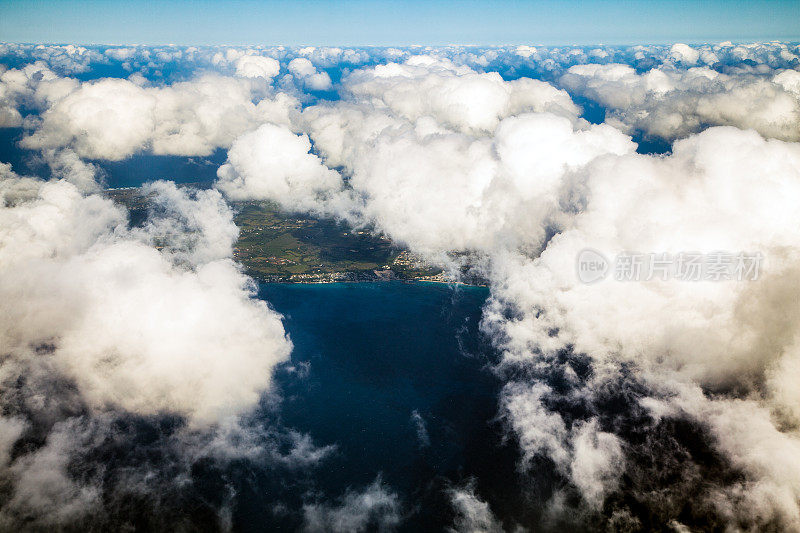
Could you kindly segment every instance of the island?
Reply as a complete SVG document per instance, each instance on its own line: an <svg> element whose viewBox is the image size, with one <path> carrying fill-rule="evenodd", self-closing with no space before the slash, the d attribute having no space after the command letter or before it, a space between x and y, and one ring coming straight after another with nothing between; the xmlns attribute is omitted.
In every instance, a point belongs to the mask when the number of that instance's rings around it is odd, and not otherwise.
<svg viewBox="0 0 800 533"><path fill-rule="evenodd" d="M283 212L276 203L266 201L234 202L235 221L241 232L233 256L243 264L250 275L266 281L315 283L349 281L414 280L448 281L443 271L426 263L406 250L395 245L388 238L377 235L368 228L355 230L340 221L311 217L307 214Z"/></svg>
<svg viewBox="0 0 800 533"><path fill-rule="evenodd" d="M248 275L265 282L300 283L319 283L396 280L453 283L458 282L441 269L427 263L421 258L368 228L353 228L342 222L333 219L312 217L307 214L287 212L271 201L243 201L231 203L235 216L234 220L240 230L233 257L243 265ZM143 224L151 205L141 188L106 189L103 194L129 209L131 225ZM468 284L483 284L478 280L471 279Z"/></svg>

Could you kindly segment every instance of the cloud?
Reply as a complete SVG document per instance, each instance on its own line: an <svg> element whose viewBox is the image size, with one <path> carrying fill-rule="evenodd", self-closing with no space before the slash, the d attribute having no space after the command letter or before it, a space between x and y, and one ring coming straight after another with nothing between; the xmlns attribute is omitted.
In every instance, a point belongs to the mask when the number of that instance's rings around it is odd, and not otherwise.
<svg viewBox="0 0 800 533"><path fill-rule="evenodd" d="M172 495L178 485L186 501L199 498L191 468L198 462L221 464L243 458L278 469L312 468L330 454L332 447L317 447L309 436L260 420L257 424L247 418L270 388L273 369L288 358L291 348L279 315L255 295L255 285L230 258L238 234L230 209L216 190L178 189L173 183L157 182L142 189L151 210L144 224L130 228L127 211L92 189L85 193L72 183L86 184L92 169L70 152L45 154L61 178L48 181L18 176L5 164L0 175L0 341L4 354L0 377L1 428L0 465L4 498L0 508L0 528L59 527L89 522L114 528L131 519L123 509L137 498L142 521L178 503ZM136 458L143 446L148 448L147 462ZM223 507L204 503L220 514Z"/></svg>
<svg viewBox="0 0 800 533"><path fill-rule="evenodd" d="M797 482L791 463L784 463L780 474L763 468L758 450L767 447L790 450L797 445L795 415L787 406L796 393L775 375L775 368L794 369L796 329L791 318L796 312L789 287L795 283L798 241L791 231L795 211L786 201L800 185L800 153L796 144L765 140L754 133L728 128L716 128L677 143L671 156L664 158L633 155L599 161L586 172L585 204L566 229L550 240L542 255L533 260L513 256L502 266L503 280L492 293L513 309L515 320L508 320L509 308L489 309L483 323L500 338L509 364L532 368L566 350L590 356L596 373L590 382L574 386L578 395L593 397L603 384L615 381L623 368L635 367L646 385L641 393L681 407L670 413L708 425L715 446L765 492L754 501L731 496L733 489L721 488L717 511L724 514L725 505L733 505L730 519L758 524L776 520L790 528L796 521ZM574 275L574 262L580 249L592 246L612 254L622 250L761 250L768 259L759 281L738 283L661 281L623 283L611 280L593 286L580 283ZM536 398L525 388L507 390L507 408L523 449L550 456L559 465L568 457L581 464L580 453L570 453L570 426L544 400L548 391L538 386ZM617 463L624 447L598 439L588 456L589 475L598 466ZM739 432L744 427L762 427L763 440L757 444ZM589 501L594 490L572 471L571 477ZM772 464L782 463L791 452L773 453ZM725 503L726 493L738 504ZM738 425L729 421L738 416Z"/></svg>
<svg viewBox="0 0 800 533"><path fill-rule="evenodd" d="M456 513L456 517L453 526L449 531L460 533L501 533L505 530L492 512L488 504L476 496L473 484L468 484L463 487L450 489L449 494L451 503Z"/></svg>
<svg viewBox="0 0 800 533"><path fill-rule="evenodd" d="M22 140L22 146L31 149L70 147L82 158L120 160L146 149L155 154L190 155L209 155L218 147L228 148L235 138L265 122L288 124L290 115L299 102L284 93L271 94L268 87L257 81L208 75L194 80L163 87L142 87L128 80L108 78L83 84L58 100L41 115L41 122L32 133Z"/></svg>
<svg viewBox="0 0 800 533"><path fill-rule="evenodd" d="M280 64L276 59L261 56L251 55L247 54L236 60L236 75L242 77L271 79L278 75L280 68Z"/></svg>
<svg viewBox="0 0 800 533"><path fill-rule="evenodd" d="M415 126L356 112L346 105L341 109L328 107L304 114L317 150L329 161L340 163L349 177L346 184L363 203L357 210L361 221L371 223L397 241L411 245L420 253L438 253L455 250L487 249L531 243L544 238L546 221L558 211L560 179L565 171L579 167L604 152L621 153L632 152L635 146L615 129L604 125L592 126L584 124L576 131L569 119L546 113L520 115L506 119L497 126L495 135L480 137L439 131L421 119ZM495 216L502 210L504 217ZM340 216L354 218L342 212Z"/></svg>
<svg viewBox="0 0 800 533"><path fill-rule="evenodd" d="M75 80L60 78L41 61L37 61L18 68L7 69L0 64L0 128L19 127L23 126L23 114L19 111L25 107L35 108L44 108L52 102L72 90L78 84Z"/></svg>
<svg viewBox="0 0 800 533"><path fill-rule="evenodd" d="M16 521L12 517L20 521L28 521L41 526L56 526L74 521L81 518L100 505L100 492L96 487L79 483L72 479L67 472L70 455L77 443L72 434L73 426L67 422L56 426L50 435L45 446L17 460L10 468L10 475L14 478L14 488L12 497L6 502L0 514L0 523L10 529Z"/></svg>
<svg viewBox="0 0 800 533"><path fill-rule="evenodd" d="M400 524L402 517L399 497L389 488L384 485L379 475L375 481L360 492L348 490L336 505L321 503L308 503L303 507L304 515L303 530L309 532L360 532L369 530L384 531L392 531Z"/></svg>
<svg viewBox="0 0 800 533"><path fill-rule="evenodd" d="M274 199L287 209L300 210L313 210L318 200L323 203L341 191L342 185L340 176L334 171L325 166L318 157L310 153L311 143L306 135L296 135L284 127L266 124L236 140L228 153L228 160L218 171L217 187L229 197L236 200L249 199Z"/></svg>
<svg viewBox="0 0 800 533"><path fill-rule="evenodd" d="M328 74L324 72L318 72L315 66L307 59L302 57L291 60L288 64L288 70L308 88L317 91L330 89L332 85L331 80Z"/></svg>
<svg viewBox="0 0 800 533"><path fill-rule="evenodd" d="M62 179L75 185L78 190L82 192L96 192L103 183L104 179L104 173L100 168L93 164L85 162L73 151L69 149L63 149L59 150L49 149L42 152L43 158L50 170L50 175L52 179Z"/></svg>
<svg viewBox="0 0 800 533"><path fill-rule="evenodd" d="M586 173L586 203L583 209L534 262L507 266L530 286L547 281L548 287L541 294L547 301L525 301L525 308L546 308L532 324L541 324L541 349L551 350L570 344L581 352L641 359L643 343L652 344L655 352L667 353L683 373L710 383L722 381L722 374L748 372L764 361L751 351L758 350L765 338L742 329L750 326L763 327L753 313L738 312L738 299L746 296L752 305L768 294L757 296L750 291L768 291L772 275L780 277L791 273L792 254L787 251L799 245L791 231L793 212L786 199L799 187L800 153L796 144L764 140L755 133L720 127L677 143L671 157L661 158L632 155L600 161ZM656 250L673 253L684 250L760 250L770 258L763 272L767 279L755 285L707 283L689 284L679 282L630 284L610 282L594 286L580 284L573 272L565 270L583 247L593 246L613 254L625 250ZM585 312L583 323L566 320L578 327L575 331L548 320L550 315L578 313L583 304L599 306ZM635 323L613 321L592 333L590 322L604 323L611 312L639 317ZM701 347L706 357L727 361L727 366L693 364ZM706 310L715 309L713 314L694 308L701 301ZM722 147L731 151L729 156L717 155ZM631 307L634 302L642 302L642 308ZM555 327L556 335L544 333ZM769 309L759 308L759 313L769 313ZM740 332L738 341L730 338ZM676 329L684 333L676 338Z"/></svg>
<svg viewBox="0 0 800 533"><path fill-rule="evenodd" d="M332 446L316 447L308 436L282 428L259 412L260 421L227 419L213 428L191 429L168 417L140 417L117 411L69 417L47 428L46 442L37 444L35 430L24 435L26 448L3 474L3 486L8 496L0 507L0 524L4 529L66 527L87 524L105 529L115 529L139 526L151 529L168 529L181 524L192 529L207 527L223 530L231 530L231 508L242 489L235 465L246 464L250 474L270 473L269 491L275 493L256 496L262 504L269 505L283 486L289 487L299 478L303 478L331 454Z"/></svg>
<svg viewBox="0 0 800 533"><path fill-rule="evenodd" d="M775 74L749 74L729 75L704 67L685 70L653 69L641 74L629 66L620 64L600 65L573 65L559 81L569 91L591 98L607 108L607 121L628 132L640 131L648 135L671 140L682 138L714 125L730 125L745 129L754 129L766 137L795 141L800 140L800 103L793 79L797 73L793 70L781 71Z"/></svg>
<svg viewBox="0 0 800 533"><path fill-rule="evenodd" d="M102 62L103 58L101 53L92 48L72 44L58 45L3 43L0 47L0 60L4 63L15 63L21 61L40 62L62 75L84 73L90 70L92 64Z"/></svg>
<svg viewBox="0 0 800 533"><path fill-rule="evenodd" d="M13 445L22 434L27 425L24 419L12 417L0 417L0 428L3 428L0 432L0 468L4 468L8 463L10 458Z"/></svg>
<svg viewBox="0 0 800 533"><path fill-rule="evenodd" d="M196 234L190 243L178 242L175 246L192 269L179 268L167 251L159 252L125 230L125 214L109 201L96 196L82 197L66 182L44 183L33 201L2 210L2 219L10 230L3 233L3 299L6 303L2 331L3 346L23 365L36 363L32 350L37 344L55 342L50 359L57 370L76 383L86 401L99 409L109 405L144 414L173 410L200 422L212 421L252 405L268 386L271 368L287 356L289 348L278 316L253 296L252 284L228 258L236 233L229 211L216 192L197 192L191 199L165 183L149 189L172 208L172 219ZM146 235L168 240L171 236L156 230L153 224L143 230ZM225 225L235 230L220 235Z"/></svg>
<svg viewBox="0 0 800 533"><path fill-rule="evenodd" d="M416 409L411 413L411 422L415 430L418 442L421 448L430 446L430 439L425 420Z"/></svg>
<svg viewBox="0 0 800 533"><path fill-rule="evenodd" d="M688 45L681 43L675 43L670 49L670 55L675 61L689 65L695 65L700 58L700 52Z"/></svg>
<svg viewBox="0 0 800 533"><path fill-rule="evenodd" d="M573 119L577 116L578 110L566 93L538 80L524 79L506 82L496 73L478 73L467 67L458 66L447 60L426 56L413 56L404 63L391 63L373 68L354 72L343 81L344 88L359 100L382 104L399 116L412 122L427 116L434 117L441 126L465 133L492 132L502 118L528 111L546 111Z"/></svg>

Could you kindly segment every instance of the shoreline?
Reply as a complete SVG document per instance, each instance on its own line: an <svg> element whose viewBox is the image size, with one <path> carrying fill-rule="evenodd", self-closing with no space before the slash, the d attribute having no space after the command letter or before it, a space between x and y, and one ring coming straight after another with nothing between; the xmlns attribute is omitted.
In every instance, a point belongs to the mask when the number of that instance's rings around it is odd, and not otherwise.
<svg viewBox="0 0 800 533"><path fill-rule="evenodd" d="M489 289L489 286L485 284L475 284L458 281L442 281L414 279L375 279L369 280L365 279L359 280L312 281L267 280L256 276L249 276L259 283L266 284L295 285L324 285L347 284L374 283L394 283L417 284L429 284L476 288Z"/></svg>

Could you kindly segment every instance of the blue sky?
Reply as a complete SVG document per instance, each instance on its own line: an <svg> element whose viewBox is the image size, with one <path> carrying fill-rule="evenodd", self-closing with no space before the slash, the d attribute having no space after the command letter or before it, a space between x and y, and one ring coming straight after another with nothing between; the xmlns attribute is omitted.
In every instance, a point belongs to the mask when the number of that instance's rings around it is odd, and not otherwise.
<svg viewBox="0 0 800 533"><path fill-rule="evenodd" d="M615 44L773 40L800 40L800 1L704 1L666 0L655 2L627 0L555 1L400 0L388 1L347 0L338 2L319 0L246 1L130 0L126 1L48 0L0 0L0 41L20 42L131 44L312 44L316 45L505 44Z"/></svg>

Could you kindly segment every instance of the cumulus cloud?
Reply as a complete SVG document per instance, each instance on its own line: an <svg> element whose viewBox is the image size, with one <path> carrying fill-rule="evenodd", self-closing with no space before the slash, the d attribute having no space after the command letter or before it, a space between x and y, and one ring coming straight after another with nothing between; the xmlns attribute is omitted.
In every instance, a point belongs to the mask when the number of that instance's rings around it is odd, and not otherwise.
<svg viewBox="0 0 800 533"><path fill-rule="evenodd" d="M251 283L229 258L235 233L230 213L217 192L199 192L191 199L164 183L150 189L154 194L167 190L160 199L169 205L176 223L194 234L189 242L176 242L182 262L149 246L140 235L127 233L125 214L108 200L95 196L83 197L67 182L42 183L35 199L3 210L2 253L4 318L1 337L3 345L21 367L36 363L35 350L38 345L55 342L49 361L62 374L75 382L87 402L99 409L109 405L144 414L173 410L201 422L213 421L252 405L269 383L271 368L287 356L290 346L285 339L279 317L254 297ZM147 238L170 239L157 223L142 230ZM178 264L193 265L189 270Z"/></svg>
<svg viewBox="0 0 800 533"><path fill-rule="evenodd" d="M532 286L543 280L537 276L546 264L548 283L560 289L546 298L566 296L568 301L529 302L525 304L547 308L533 324L560 330L555 335L542 333L541 348L552 349L571 343L580 352L640 358L644 342L654 344L655 351L668 356L682 372L712 382L722 380L713 373L747 373L763 359L750 351L760 349L765 336L742 329L750 325L749 315L737 313L737 300L755 290L766 290L771 282L770 275L787 276L792 262L790 250L798 245L791 231L793 212L786 199L797 193L800 164L798 145L761 139L757 134L721 127L677 143L671 156L665 159L632 155L598 162L587 176L587 204L571 222L571 227L552 240L542 255L519 272ZM688 250L761 250L769 259L763 272L767 278L754 285L707 283L689 284L676 282L632 284L604 283L597 287L575 283L574 273L562 270L580 249L593 244L612 253L627 250L657 250L672 253ZM639 317L636 324L626 321L604 326L602 332L590 333L589 323L580 326L581 334L567 340L571 330L554 323L546 326L549 313L578 312L577 307L592 302L607 310L616 305L611 302L616 292L627 301L656 303L649 298L661 299L659 307L616 309L620 312ZM706 357L727 361L727 367L693 363L701 346ZM706 314L693 309L700 300L718 312ZM586 320L605 320L598 308L583 315ZM657 310L669 302L677 307L671 309L669 318ZM636 330L641 326L637 337L621 337ZM720 146L731 152L722 157ZM700 346L699 339L713 335ZM684 332L676 338L673 328ZM568 296L573 289L583 294ZM742 335L738 341L727 336ZM726 190L724 198L717 193Z"/></svg>
<svg viewBox="0 0 800 533"><path fill-rule="evenodd" d="M246 78L238 79L207 75L195 80L162 87L143 87L129 80L108 78L84 83L58 100L41 115L41 124L21 142L24 147L34 149L70 147L83 158L121 160L144 149L156 154L191 155L209 155L218 147L229 147L235 138L265 122L288 124L289 116L298 104L296 99L283 93L271 94L266 86Z"/></svg>
<svg viewBox="0 0 800 533"><path fill-rule="evenodd" d="M163 181L142 189L152 209L145 224L130 228L126 210L91 189L85 194L74 183L85 185L91 170L71 153L49 154L59 178L48 181L18 176L5 165L0 176L0 343L2 347L0 467L4 497L0 506L0 528L59 527L87 520L113 528L127 517L103 514L122 510L124 500L138 491L140 501L168 497L175 483L183 483L192 498L190 465L199 460L225 461L245 457L287 468L313 466L327 456L331 448L317 448L307 436L277 428L259 431L243 420L269 389L274 368L288 357L291 347L279 315L255 295L256 286L230 257L237 234L230 209L217 191L182 189ZM136 462L132 446L138 430L165 418L172 421L156 442L148 441L150 464ZM164 479L152 479L152 468L164 474ZM113 472L110 482L101 472ZM174 480L169 472L183 472Z"/></svg>
<svg viewBox="0 0 800 533"><path fill-rule="evenodd" d="M318 201L322 204L342 190L341 177L334 171L325 166L318 157L310 153L311 144L307 135L296 135L284 127L266 124L236 140L228 153L228 160L218 171L217 187L232 199L274 199L287 209L299 209L313 210Z"/></svg>
<svg viewBox="0 0 800 533"><path fill-rule="evenodd" d="M355 98L382 105L403 118L412 121L428 116L434 118L442 126L466 133L492 132L502 118L528 111L546 111L573 119L577 116L578 110L566 93L546 83L530 79L522 79L506 82L496 73L477 73L468 67L458 66L448 60L425 56L413 56L404 63L391 63L352 73L343 83L345 87Z"/></svg>
<svg viewBox="0 0 800 533"><path fill-rule="evenodd" d="M326 90L330 89L332 85L330 77L326 72L318 72L315 66L306 58L300 57L292 60L288 63L288 70L308 88L312 90Z"/></svg>
<svg viewBox="0 0 800 533"><path fill-rule="evenodd" d="M91 48L73 44L61 45L2 43L0 47L0 63L24 61L39 62L47 65L55 71L62 75L68 75L88 72L92 64L102 62L104 56L99 51Z"/></svg>
<svg viewBox="0 0 800 533"><path fill-rule="evenodd" d="M443 132L425 126L424 122L399 124L357 113L346 107L321 109L306 115L316 147L328 161L341 162L350 176L346 184L360 201L359 216L396 240L414 246L418 252L435 254L444 250L469 250L528 244L544 238L546 221L557 218L560 188L559 181L565 172L579 167L603 153L628 153L635 148L628 138L609 126L584 124L576 130L569 119L546 113L520 115L506 119L498 125L494 136L475 137L471 135ZM534 153L548 156L539 161L533 158ZM353 138L350 131L360 131ZM504 217L494 216L503 211Z"/></svg>
<svg viewBox="0 0 800 533"><path fill-rule="evenodd" d="M71 149L49 149L42 152L43 159L49 167L51 179L60 179L72 183L80 192L96 192L103 183L104 179L104 173L98 166L84 161Z"/></svg>
<svg viewBox="0 0 800 533"><path fill-rule="evenodd" d="M280 72L280 63L276 60L272 58L247 54L236 60L236 75L249 78L259 78L272 79Z"/></svg>
<svg viewBox="0 0 800 533"><path fill-rule="evenodd" d="M666 68L656 68L640 74L628 65L618 64L601 65L590 64L571 67L559 82L570 91L591 98L607 108L607 121L629 132L639 131L651 136L672 140L685 137L713 125L730 125L745 129L754 129L764 136L793 141L800 140L800 100L795 89L797 72L790 70L767 74L749 74L729 75L704 67L677 70Z"/></svg>
<svg viewBox="0 0 800 533"><path fill-rule="evenodd" d="M695 65L700 58L700 52L697 50L686 44L680 43L675 43L670 49L670 55L675 61L689 65Z"/></svg>
<svg viewBox="0 0 800 533"><path fill-rule="evenodd" d="M75 80L67 78L60 78L41 61L37 61L18 68L6 69L0 65L0 128L19 127L23 126L23 116L19 109L26 107L37 109L44 108L51 103L74 89L77 84Z"/></svg>
<svg viewBox="0 0 800 533"><path fill-rule="evenodd" d="M774 375L776 367L791 372L797 330L789 317L796 315L789 292L785 301L777 295L796 274L797 241L791 231L795 210L786 203L800 185L800 153L796 144L766 141L754 133L722 127L676 143L673 154L666 158L632 155L600 161L586 174L586 203L565 231L554 237L537 259L512 258L503 268L503 281L493 295L507 301L518 315L512 322L490 310L484 321L501 336L509 363L525 366L547 360L566 350L590 355L596 368L595 383L578 387L582 394L592 394L599 383L616 379L621 365L631 364L640 369L654 396L670 395L684 413L709 426L717 446L753 477L751 482L766 492L748 507L740 504L735 520L753 521L778 519L787 528L796 524L797 481L789 462L777 473L759 469L760 447L791 448L796 445L796 421L786 408L792 395ZM759 281L738 283L662 281L627 283L610 280L594 286L581 283L574 274L574 262L581 249L594 246L612 253L624 250L657 250L675 254L681 250L760 250L768 259ZM528 389L511 389L507 407L523 447L535 454L542 450L558 464L569 457L598 475L621 459L621 446L612 439L593 438L584 463L576 449L569 453L570 431L559 415L540 401L547 393L539 387L534 398ZM747 427L764 426L764 440L757 444L742 435L728 421L735 416ZM573 470L570 476L588 499L595 490ZM660 390L661 385L675 381L696 387ZM773 455L773 460L780 463L790 452ZM770 503L775 493L785 496Z"/></svg>

